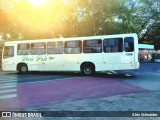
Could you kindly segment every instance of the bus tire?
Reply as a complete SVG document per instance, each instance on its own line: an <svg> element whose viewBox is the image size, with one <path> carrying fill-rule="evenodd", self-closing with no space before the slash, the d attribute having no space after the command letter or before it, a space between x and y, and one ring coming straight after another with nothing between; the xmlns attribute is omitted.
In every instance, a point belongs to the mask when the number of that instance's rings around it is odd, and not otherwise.
<svg viewBox="0 0 160 120"><path fill-rule="evenodd" d="M26 64L21 64L18 68L18 70L20 74L24 74L28 72L28 68Z"/></svg>
<svg viewBox="0 0 160 120"><path fill-rule="evenodd" d="M84 75L92 75L95 71L95 69L93 65L89 64L85 64L84 67L83 65L81 70Z"/></svg>

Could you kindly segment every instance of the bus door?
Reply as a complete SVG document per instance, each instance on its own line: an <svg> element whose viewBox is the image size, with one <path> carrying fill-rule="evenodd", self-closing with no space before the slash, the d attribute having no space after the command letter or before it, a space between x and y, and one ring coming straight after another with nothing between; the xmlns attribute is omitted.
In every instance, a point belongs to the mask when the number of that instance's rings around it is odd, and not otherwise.
<svg viewBox="0 0 160 120"><path fill-rule="evenodd" d="M10 71L14 70L14 46L4 46L3 51L3 57L2 64L2 68L5 72L5 70L10 70Z"/></svg>

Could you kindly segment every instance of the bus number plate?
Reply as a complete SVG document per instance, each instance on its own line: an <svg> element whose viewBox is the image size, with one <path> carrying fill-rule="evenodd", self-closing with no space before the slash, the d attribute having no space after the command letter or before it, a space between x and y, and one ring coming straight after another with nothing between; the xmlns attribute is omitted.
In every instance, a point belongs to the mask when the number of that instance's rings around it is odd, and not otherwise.
<svg viewBox="0 0 160 120"><path fill-rule="evenodd" d="M132 56L134 54L132 53L126 53L127 56Z"/></svg>

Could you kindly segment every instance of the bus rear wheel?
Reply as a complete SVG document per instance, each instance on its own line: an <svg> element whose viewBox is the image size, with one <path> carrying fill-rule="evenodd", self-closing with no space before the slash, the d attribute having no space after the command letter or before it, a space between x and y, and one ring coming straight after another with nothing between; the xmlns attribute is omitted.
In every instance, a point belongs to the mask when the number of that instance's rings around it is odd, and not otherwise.
<svg viewBox="0 0 160 120"><path fill-rule="evenodd" d="M93 66L88 64L89 65L84 65L82 68L82 73L86 75L92 75L95 71Z"/></svg>
<svg viewBox="0 0 160 120"><path fill-rule="evenodd" d="M18 71L20 72L18 73L24 74L28 72L28 68L27 65L23 64L22 63L19 67Z"/></svg>

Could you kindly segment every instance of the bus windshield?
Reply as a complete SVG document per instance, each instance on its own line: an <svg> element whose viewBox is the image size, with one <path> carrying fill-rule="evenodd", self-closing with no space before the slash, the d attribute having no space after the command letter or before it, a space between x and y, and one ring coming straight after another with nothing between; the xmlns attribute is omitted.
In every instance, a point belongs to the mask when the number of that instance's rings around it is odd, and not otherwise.
<svg viewBox="0 0 160 120"><path fill-rule="evenodd" d="M5 46L4 49L3 55L3 59L10 58L8 57L13 57L14 55L14 47L12 46Z"/></svg>

